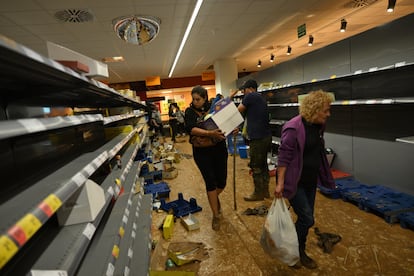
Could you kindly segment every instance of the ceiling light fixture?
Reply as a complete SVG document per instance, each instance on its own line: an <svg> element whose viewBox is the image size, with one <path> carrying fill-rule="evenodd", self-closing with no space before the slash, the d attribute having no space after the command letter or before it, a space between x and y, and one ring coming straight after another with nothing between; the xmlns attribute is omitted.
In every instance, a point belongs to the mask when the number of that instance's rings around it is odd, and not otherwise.
<svg viewBox="0 0 414 276"><path fill-rule="evenodd" d="M291 46L288 46L286 54L289 55L290 55L292 50Z"/></svg>
<svg viewBox="0 0 414 276"><path fill-rule="evenodd" d="M116 18L112 21L114 28L115 32L119 38L123 40L128 43L139 45L142 45L151 42L157 35L159 31L160 25L160 20L157 18L149 16L144 16L134 15L132 16L125 16Z"/></svg>
<svg viewBox="0 0 414 276"><path fill-rule="evenodd" d="M312 46L313 44L314 39L312 35L309 35L309 37L308 46Z"/></svg>
<svg viewBox="0 0 414 276"><path fill-rule="evenodd" d="M388 0L388 4L387 11L388 12L390 13L394 11L395 6L396 2L396 0Z"/></svg>
<svg viewBox="0 0 414 276"><path fill-rule="evenodd" d="M261 65L261 60L259 59L257 64L257 68L258 66L260 69Z"/></svg>
<svg viewBox="0 0 414 276"><path fill-rule="evenodd" d="M101 60L106 63L116 62L120 62L125 61L124 57L122 56L116 56L112 57L106 57Z"/></svg>
<svg viewBox="0 0 414 276"><path fill-rule="evenodd" d="M340 32L345 32L346 30L347 25L347 21L344 19L342 19L341 22Z"/></svg>
<svg viewBox="0 0 414 276"><path fill-rule="evenodd" d="M271 54L270 58L270 62L274 62L274 58L275 58L274 54Z"/></svg>
<svg viewBox="0 0 414 276"><path fill-rule="evenodd" d="M197 0L197 2L193 11L192 15L188 24L182 40L178 50L176 54L175 58L169 73L168 77L171 77L175 68L182 51L187 39L190 32L197 16L203 2L203 0Z"/></svg>

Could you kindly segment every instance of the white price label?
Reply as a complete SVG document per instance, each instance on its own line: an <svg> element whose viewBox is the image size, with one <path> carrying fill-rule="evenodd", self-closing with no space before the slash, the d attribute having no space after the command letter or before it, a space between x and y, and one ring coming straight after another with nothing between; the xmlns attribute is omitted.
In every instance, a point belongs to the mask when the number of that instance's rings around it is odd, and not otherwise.
<svg viewBox="0 0 414 276"><path fill-rule="evenodd" d="M87 238L90 240L91 240L95 232L96 228L93 224L89 223L88 223L84 230L82 234Z"/></svg>

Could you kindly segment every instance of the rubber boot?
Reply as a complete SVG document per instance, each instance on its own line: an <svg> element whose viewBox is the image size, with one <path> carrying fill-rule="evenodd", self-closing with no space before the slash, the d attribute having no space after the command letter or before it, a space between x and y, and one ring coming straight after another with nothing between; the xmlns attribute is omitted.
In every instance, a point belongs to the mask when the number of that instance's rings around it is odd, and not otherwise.
<svg viewBox="0 0 414 276"><path fill-rule="evenodd" d="M253 177L254 185L255 186L253 194L250 195L244 198L245 201L260 201L264 200L263 190L262 179L261 175L257 173L253 173Z"/></svg>
<svg viewBox="0 0 414 276"><path fill-rule="evenodd" d="M266 185L266 183L263 188L263 194L264 198L271 198L269 191L269 184Z"/></svg>
<svg viewBox="0 0 414 276"><path fill-rule="evenodd" d="M266 172L263 174L262 175L263 190L263 194L265 198L271 198L269 191L269 185L270 179L269 172L267 169Z"/></svg>
<svg viewBox="0 0 414 276"><path fill-rule="evenodd" d="M246 197L244 197L244 200L247 201L260 201L264 200L264 197L262 193L260 193L254 192L254 193Z"/></svg>

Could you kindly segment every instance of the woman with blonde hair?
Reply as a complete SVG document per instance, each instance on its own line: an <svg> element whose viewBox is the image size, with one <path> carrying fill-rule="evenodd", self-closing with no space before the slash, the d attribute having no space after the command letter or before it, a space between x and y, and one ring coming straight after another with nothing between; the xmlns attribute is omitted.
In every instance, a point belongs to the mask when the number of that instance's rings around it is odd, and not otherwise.
<svg viewBox="0 0 414 276"><path fill-rule="evenodd" d="M332 96L326 92L320 90L308 93L304 98L299 105L299 114L287 122L282 128L281 143L279 148L276 186L275 193L275 197L283 197L288 199L297 216L295 224L299 245L300 261L302 265L308 268L313 269L317 267L316 262L307 255L305 251L308 232L310 228L314 225L314 208L317 185L319 183L322 185L333 189L335 185L325 153L325 143L323 138L326 122L330 114L330 105L332 101Z"/></svg>

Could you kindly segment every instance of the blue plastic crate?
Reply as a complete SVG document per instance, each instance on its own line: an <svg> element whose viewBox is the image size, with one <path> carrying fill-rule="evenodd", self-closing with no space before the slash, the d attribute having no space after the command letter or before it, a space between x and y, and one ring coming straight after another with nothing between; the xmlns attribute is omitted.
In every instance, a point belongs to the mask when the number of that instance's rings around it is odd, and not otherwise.
<svg viewBox="0 0 414 276"><path fill-rule="evenodd" d="M245 159L249 158L249 146L238 146L237 148L240 158Z"/></svg>
<svg viewBox="0 0 414 276"><path fill-rule="evenodd" d="M182 217L188 215L188 214L198 212L202 210L203 209L199 206L198 206L195 198L191 198L187 201L183 199L183 194L179 192L178 196L178 200L173 201L168 203L166 203L164 199L161 199L161 204L160 209L164 210L164 211L168 212L172 211L175 217Z"/></svg>
<svg viewBox="0 0 414 276"><path fill-rule="evenodd" d="M414 211L414 197L407 194L395 192L384 192L392 189L385 187L380 187L382 188L378 191L378 195L371 196L366 198L361 201L361 204L364 210L372 212L382 217L389 223L394 223L399 220L398 215L404 212L410 211Z"/></svg>
<svg viewBox="0 0 414 276"><path fill-rule="evenodd" d="M405 212L398 215L398 218L400 222L400 226L403 228L408 229L410 229L414 230L414 211L412 212Z"/></svg>
<svg viewBox="0 0 414 276"><path fill-rule="evenodd" d="M360 184L350 188L343 188L341 192L341 195L344 200L347 201L358 204L369 194L372 193L371 189L374 189L374 186L369 186L364 184Z"/></svg>
<svg viewBox="0 0 414 276"><path fill-rule="evenodd" d="M335 179L335 184L336 188L334 189L330 189L322 186L318 184L318 187L321 193L330 197L334 199L341 198L345 200L355 201L353 197L349 198L347 196L348 194L347 194L343 195L343 192L350 190L348 189L353 189L360 188L366 186L361 183L350 177L350 178ZM353 192L352 194L349 194L350 195L354 196Z"/></svg>
<svg viewBox="0 0 414 276"><path fill-rule="evenodd" d="M357 188L361 186L363 184L356 180L352 178L345 178L341 179L336 179L335 182L337 189L341 190L340 191L353 188Z"/></svg>
<svg viewBox="0 0 414 276"><path fill-rule="evenodd" d="M168 198L170 193L170 189L169 185L165 182L158 182L160 183L152 184L148 184L144 185L144 194L152 194L154 199Z"/></svg>
<svg viewBox="0 0 414 276"><path fill-rule="evenodd" d="M234 154L234 139L233 135L228 135L227 138L228 153L233 154ZM245 146L245 142L244 139L241 134L238 134L236 137L236 154L239 154L239 147L244 146Z"/></svg>
<svg viewBox="0 0 414 276"><path fill-rule="evenodd" d="M145 181L150 181L152 180L154 182L158 180L162 180L162 170L148 172L144 170L143 172L141 167L141 171L140 176L144 178Z"/></svg>
<svg viewBox="0 0 414 276"><path fill-rule="evenodd" d="M334 189L330 189L320 185L318 185L318 188L321 193L333 199L336 199L341 198L341 193L340 189L336 188Z"/></svg>

